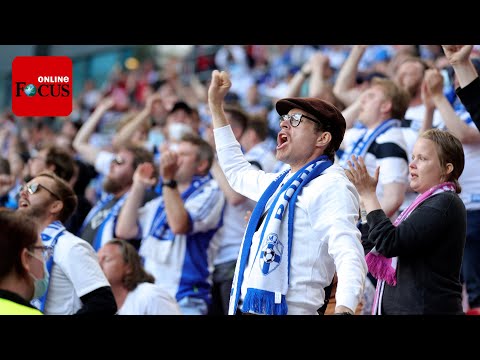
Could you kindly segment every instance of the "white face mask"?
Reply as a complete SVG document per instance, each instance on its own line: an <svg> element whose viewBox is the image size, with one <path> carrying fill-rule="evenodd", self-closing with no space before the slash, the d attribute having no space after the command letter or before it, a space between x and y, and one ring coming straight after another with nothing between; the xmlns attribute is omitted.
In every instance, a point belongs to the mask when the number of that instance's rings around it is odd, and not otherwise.
<svg viewBox="0 0 480 360"><path fill-rule="evenodd" d="M30 253L30 255L39 261L43 262L44 270L44 274L43 278L37 279L30 271L29 275L33 278L34 282L34 292L33 299L38 299L42 297L46 292L48 288L49 282L49 273L47 269L46 263L42 260L36 257L34 254Z"/></svg>
<svg viewBox="0 0 480 360"><path fill-rule="evenodd" d="M184 135L189 133L193 133L193 129L189 125L182 123L173 123L169 125L168 129L169 139L173 141L179 141L182 137Z"/></svg>

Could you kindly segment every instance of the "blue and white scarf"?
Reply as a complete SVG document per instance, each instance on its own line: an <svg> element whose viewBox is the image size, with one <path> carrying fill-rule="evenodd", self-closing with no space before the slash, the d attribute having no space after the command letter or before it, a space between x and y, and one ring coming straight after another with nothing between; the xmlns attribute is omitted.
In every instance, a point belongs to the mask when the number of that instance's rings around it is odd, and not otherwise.
<svg viewBox="0 0 480 360"><path fill-rule="evenodd" d="M128 195L128 191L120 197L109 211L107 216L103 220L99 227L95 229L95 236L92 245L96 253L103 244L103 242L111 240L114 236L114 231L116 222L122 206L125 202ZM80 229L77 234L77 236L81 236L82 233L85 228L99 212L104 209L104 207L114 199L114 194L110 194L103 199L98 201L96 205L91 209L84 221ZM107 231L106 239L104 239L104 233Z"/></svg>
<svg viewBox="0 0 480 360"><path fill-rule="evenodd" d="M348 169L347 162L349 159L350 161L353 154L357 159L360 155L364 158L370 147L375 140L377 138L388 130L393 127L400 127L401 125L400 120L394 119L390 119L383 122L375 128L367 138L365 138L366 134L368 133L368 129L366 128L361 136L344 151L339 161L340 166L344 168Z"/></svg>
<svg viewBox="0 0 480 360"><path fill-rule="evenodd" d="M158 207L149 233L157 239L160 240L173 240L174 236L169 227L167 222L167 218L165 208L165 204L163 200ZM212 179L211 175L209 174L202 177L198 176L194 176L190 185L181 195L182 200L185 204L186 199L194 193L197 189L201 188L204 184Z"/></svg>
<svg viewBox="0 0 480 360"><path fill-rule="evenodd" d="M296 200L301 191L302 187L314 178L322 174L332 163L325 154L307 164L293 175L280 189L272 203L265 219L265 225L261 233L259 246L256 250L254 263L248 280L249 286L245 295L242 310L244 312L252 311L259 314L280 315L286 315L288 311L286 299L289 283L290 260L293 237L293 228L295 205ZM240 295L245 267L250 253L253 236L269 199L274 194L284 178L290 170L286 170L279 175L269 186L262 195L253 211L247 227L237 265L231 294L229 314L235 314ZM285 245L285 239L279 239L282 220L288 208L288 233Z"/></svg>
<svg viewBox="0 0 480 360"><path fill-rule="evenodd" d="M57 220L48 225L41 233L41 238L44 245L50 247L54 250L56 245L59 238L64 234L65 228L61 222ZM49 282L47 289L44 295L40 298L31 300L31 304L43 312L44 312L47 295L50 287L50 283L52 279L51 274L54 260L54 256L51 256L47 262L46 266L47 270L50 275Z"/></svg>
<svg viewBox="0 0 480 360"><path fill-rule="evenodd" d="M175 234L171 230L167 220L167 214L165 210L165 204L163 200L159 204L155 214L147 237L142 241L142 245L140 249L140 255L143 257L148 256L161 263L164 262L168 255L172 244L175 238ZM210 173L204 176L194 176L190 185L181 195L184 204L190 196L198 191L203 191L202 186L213 178ZM161 192L159 196L162 196Z"/></svg>

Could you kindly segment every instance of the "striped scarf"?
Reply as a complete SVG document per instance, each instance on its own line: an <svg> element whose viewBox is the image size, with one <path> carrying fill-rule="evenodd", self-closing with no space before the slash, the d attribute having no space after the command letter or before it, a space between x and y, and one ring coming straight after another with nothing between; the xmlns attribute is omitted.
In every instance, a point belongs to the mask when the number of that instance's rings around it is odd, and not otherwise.
<svg viewBox="0 0 480 360"><path fill-rule="evenodd" d="M274 199L265 218L265 224L261 233L259 245L254 255L255 259L248 280L248 289L245 295L242 308L243 313L251 311L258 314L279 315L284 315L288 313L286 298L289 282L290 259L293 239L293 228L295 205L296 200L303 186L316 177L333 164L327 156L323 155L307 164L293 175L281 188ZM286 170L279 175L269 186L262 195L253 211L245 233L241 251L238 259L231 292L229 314L235 314L239 302L245 267L250 254L253 237L268 201L280 185L287 174L291 170ZM282 221L288 208L288 227L287 240L279 237Z"/></svg>

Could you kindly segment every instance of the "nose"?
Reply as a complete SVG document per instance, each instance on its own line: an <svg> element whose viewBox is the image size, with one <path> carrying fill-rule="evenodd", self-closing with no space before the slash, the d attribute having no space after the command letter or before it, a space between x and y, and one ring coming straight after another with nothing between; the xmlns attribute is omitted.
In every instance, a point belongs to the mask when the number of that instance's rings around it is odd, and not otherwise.
<svg viewBox="0 0 480 360"><path fill-rule="evenodd" d="M286 119L281 118L280 124L280 128L287 128L291 125L289 120L284 120Z"/></svg>
<svg viewBox="0 0 480 360"><path fill-rule="evenodd" d="M27 187L24 184L20 189L19 193L21 197L22 196L27 197L28 195Z"/></svg>

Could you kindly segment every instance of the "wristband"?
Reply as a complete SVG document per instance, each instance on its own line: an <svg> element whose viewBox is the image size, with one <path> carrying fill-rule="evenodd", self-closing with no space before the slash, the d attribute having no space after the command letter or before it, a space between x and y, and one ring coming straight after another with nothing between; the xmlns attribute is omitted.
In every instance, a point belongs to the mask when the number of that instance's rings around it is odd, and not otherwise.
<svg viewBox="0 0 480 360"><path fill-rule="evenodd" d="M177 187L177 183L176 181L172 179L172 180L167 181L162 183L162 187L165 186L173 189Z"/></svg>

